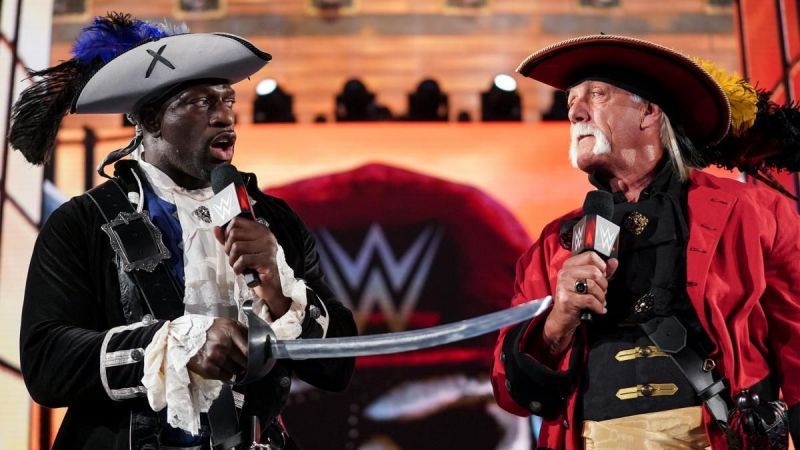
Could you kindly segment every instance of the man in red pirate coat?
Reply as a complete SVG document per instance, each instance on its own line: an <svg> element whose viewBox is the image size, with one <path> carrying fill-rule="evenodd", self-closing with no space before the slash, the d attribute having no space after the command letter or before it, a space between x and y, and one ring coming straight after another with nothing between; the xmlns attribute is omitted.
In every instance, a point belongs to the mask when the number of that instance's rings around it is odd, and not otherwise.
<svg viewBox="0 0 800 450"><path fill-rule="evenodd" d="M567 92L571 133L570 158L573 166L587 173L593 185L614 199L610 220L620 226L618 257L605 259L594 252L573 253L566 244L583 212L576 210L547 224L537 242L518 260L514 305L552 294L554 302L548 313L501 332L494 354L492 381L497 402L511 413L544 417L537 445L547 449L676 448L786 448L790 431L796 442L800 428L800 387L793 378L800 370L800 224L795 204L772 189L720 178L695 170L712 164L741 170L781 190L769 175L768 169L800 170L800 153L791 131L800 123L796 109L771 103L768 94L703 62L654 43L622 36L598 35L565 40L532 54L518 68L519 73ZM582 311L592 312L593 321L581 321Z"/></svg>

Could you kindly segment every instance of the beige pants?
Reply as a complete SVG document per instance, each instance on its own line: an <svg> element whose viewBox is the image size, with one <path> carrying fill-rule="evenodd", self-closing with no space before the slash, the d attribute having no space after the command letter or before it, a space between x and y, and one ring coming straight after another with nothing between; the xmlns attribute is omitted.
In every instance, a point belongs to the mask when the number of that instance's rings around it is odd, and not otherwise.
<svg viewBox="0 0 800 450"><path fill-rule="evenodd" d="M700 450L711 449L702 423L702 406L690 407L637 415L602 421L583 421L583 434L586 450L610 450L623 449L628 450L695 449Z"/></svg>

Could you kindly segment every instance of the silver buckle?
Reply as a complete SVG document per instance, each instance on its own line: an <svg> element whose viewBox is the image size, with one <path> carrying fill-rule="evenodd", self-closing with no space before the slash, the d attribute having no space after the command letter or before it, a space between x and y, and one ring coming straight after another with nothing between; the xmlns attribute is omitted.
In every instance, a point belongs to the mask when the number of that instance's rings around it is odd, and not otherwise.
<svg viewBox="0 0 800 450"><path fill-rule="evenodd" d="M112 248L119 258L126 273L135 270L143 270L151 273L162 260L169 259L171 255L163 242L161 232L152 222L146 210L141 213L120 212L117 217L105 224L101 225L101 229L109 236Z"/></svg>

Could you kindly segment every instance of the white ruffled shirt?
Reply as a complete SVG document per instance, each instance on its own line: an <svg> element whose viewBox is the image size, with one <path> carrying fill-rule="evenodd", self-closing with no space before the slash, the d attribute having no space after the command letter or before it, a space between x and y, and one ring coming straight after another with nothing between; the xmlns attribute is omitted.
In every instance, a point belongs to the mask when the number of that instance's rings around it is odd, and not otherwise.
<svg viewBox="0 0 800 450"><path fill-rule="evenodd" d="M155 412L167 407L168 424L197 435L200 424L200 412L206 412L219 393L222 381L208 380L188 371L186 364L206 342L206 331L217 317L235 318L246 324L245 317L240 307L245 300L253 299L256 303L255 309L260 317L270 324L278 339L294 339L300 335L307 302L305 281L294 277L294 271L286 262L284 249L278 244L276 258L283 295L292 300L289 310L281 317L273 322L265 302L257 298L241 276L237 276L229 264L223 247L213 235L213 226L203 220L197 211L214 195L211 188L189 190L179 187L165 174L153 165L141 160L140 165L155 195L176 206L177 217L181 225L185 280L185 315L161 327L145 350L143 384L147 390L148 401Z"/></svg>

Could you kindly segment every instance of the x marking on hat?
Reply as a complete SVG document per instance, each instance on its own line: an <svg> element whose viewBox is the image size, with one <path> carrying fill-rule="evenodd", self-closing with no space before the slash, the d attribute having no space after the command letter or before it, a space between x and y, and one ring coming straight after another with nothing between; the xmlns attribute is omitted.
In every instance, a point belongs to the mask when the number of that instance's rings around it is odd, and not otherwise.
<svg viewBox="0 0 800 450"><path fill-rule="evenodd" d="M168 67L174 71L175 67L169 60L162 56L162 54L166 47L166 44L163 44L156 53L152 49L147 49L147 53L151 55L153 58L147 70L146 74L146 78L149 78L158 62L161 62Z"/></svg>

